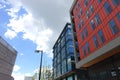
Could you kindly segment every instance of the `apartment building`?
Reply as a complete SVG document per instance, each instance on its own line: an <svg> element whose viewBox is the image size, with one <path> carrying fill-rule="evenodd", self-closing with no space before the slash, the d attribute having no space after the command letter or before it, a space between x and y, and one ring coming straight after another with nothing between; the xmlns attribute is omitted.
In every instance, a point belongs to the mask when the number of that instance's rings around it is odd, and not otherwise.
<svg viewBox="0 0 120 80"><path fill-rule="evenodd" d="M80 58L80 60L76 59L75 59L76 63L76 68L79 69L86 71L83 73L78 72L79 76L78 75L78 80L119 80L120 78L120 0L74 0L73 4L70 10L71 21L73 33L73 35L77 37L76 39L74 36L74 45L76 41L77 43L78 41L78 46ZM76 50L75 52L75 58L78 54ZM77 34L74 34L75 33Z"/></svg>

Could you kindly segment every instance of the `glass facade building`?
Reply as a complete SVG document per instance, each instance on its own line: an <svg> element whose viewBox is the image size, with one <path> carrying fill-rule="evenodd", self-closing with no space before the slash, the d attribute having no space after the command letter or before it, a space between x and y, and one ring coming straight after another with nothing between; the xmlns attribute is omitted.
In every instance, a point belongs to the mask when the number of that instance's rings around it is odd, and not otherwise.
<svg viewBox="0 0 120 80"><path fill-rule="evenodd" d="M72 24L68 23L65 25L65 27L61 33L55 44L53 48L53 70L54 80L77 80L75 72L75 67L74 52L73 40L72 33L71 25Z"/></svg>

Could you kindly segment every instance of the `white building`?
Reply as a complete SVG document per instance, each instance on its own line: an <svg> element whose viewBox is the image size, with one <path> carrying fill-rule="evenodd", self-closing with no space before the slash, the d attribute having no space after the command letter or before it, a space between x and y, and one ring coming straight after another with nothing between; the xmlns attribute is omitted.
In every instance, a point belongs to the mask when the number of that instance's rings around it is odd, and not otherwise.
<svg viewBox="0 0 120 80"><path fill-rule="evenodd" d="M32 77L33 76L25 76L24 80L33 80Z"/></svg>
<svg viewBox="0 0 120 80"><path fill-rule="evenodd" d="M53 80L51 79L52 77L52 69L46 66L44 67L42 67L41 72L41 80ZM39 78L39 70L35 72L34 77L33 75L34 80L38 80Z"/></svg>

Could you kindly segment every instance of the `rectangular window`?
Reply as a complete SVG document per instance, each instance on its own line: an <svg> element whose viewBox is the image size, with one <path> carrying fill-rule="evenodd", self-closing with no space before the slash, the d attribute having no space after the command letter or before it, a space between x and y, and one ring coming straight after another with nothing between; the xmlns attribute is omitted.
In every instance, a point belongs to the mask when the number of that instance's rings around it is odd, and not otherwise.
<svg viewBox="0 0 120 80"><path fill-rule="evenodd" d="M80 8L80 17L82 14L82 8Z"/></svg>
<svg viewBox="0 0 120 80"><path fill-rule="evenodd" d="M87 41L86 46L86 50L89 54L90 50L89 43Z"/></svg>
<svg viewBox="0 0 120 80"><path fill-rule="evenodd" d="M118 6L120 4L120 0L112 0L113 4L116 6Z"/></svg>
<svg viewBox="0 0 120 80"><path fill-rule="evenodd" d="M87 6L89 1L90 0L84 0L84 5Z"/></svg>
<svg viewBox="0 0 120 80"><path fill-rule="evenodd" d="M117 15L117 18L120 23L120 11Z"/></svg>
<svg viewBox="0 0 120 80"><path fill-rule="evenodd" d="M86 51L84 46L83 45L82 50L84 55L86 55Z"/></svg>
<svg viewBox="0 0 120 80"><path fill-rule="evenodd" d="M102 43L106 42L105 41L105 39L102 31L101 29L98 33L99 36Z"/></svg>
<svg viewBox="0 0 120 80"><path fill-rule="evenodd" d="M81 21L82 27L84 24L84 22L82 18Z"/></svg>
<svg viewBox="0 0 120 80"><path fill-rule="evenodd" d="M81 24L79 22L78 24L78 28L80 31L81 28Z"/></svg>
<svg viewBox="0 0 120 80"><path fill-rule="evenodd" d="M80 10L78 14L78 17L79 19L82 14L82 8L80 8Z"/></svg>
<svg viewBox="0 0 120 80"><path fill-rule="evenodd" d="M84 30L84 31L86 38L88 36L88 32L86 27Z"/></svg>
<svg viewBox="0 0 120 80"><path fill-rule="evenodd" d="M95 12L94 11L94 9L92 5L91 4L90 9L91 13Z"/></svg>
<svg viewBox="0 0 120 80"><path fill-rule="evenodd" d="M104 5L105 10L107 14L110 14L112 11L112 9L109 3L110 2L106 2Z"/></svg>
<svg viewBox="0 0 120 80"><path fill-rule="evenodd" d="M82 31L81 35L82 41L83 41L85 37L84 38L84 33Z"/></svg>
<svg viewBox="0 0 120 80"><path fill-rule="evenodd" d="M93 30L95 29L95 25L94 20L90 20L92 21L90 23Z"/></svg>
<svg viewBox="0 0 120 80"><path fill-rule="evenodd" d="M119 31L119 30L114 20L110 20L109 25L111 30L113 34L117 34Z"/></svg>
<svg viewBox="0 0 120 80"><path fill-rule="evenodd" d="M86 18L88 19L90 16L89 12L87 10L86 12Z"/></svg>
<svg viewBox="0 0 120 80"><path fill-rule="evenodd" d="M96 36L93 36L94 43L95 47L98 47L98 41Z"/></svg>
<svg viewBox="0 0 120 80"><path fill-rule="evenodd" d="M100 18L98 14L96 14L95 19L97 24L99 25L101 23Z"/></svg>
<svg viewBox="0 0 120 80"><path fill-rule="evenodd" d="M101 3L102 1L103 0L98 0L98 3Z"/></svg>

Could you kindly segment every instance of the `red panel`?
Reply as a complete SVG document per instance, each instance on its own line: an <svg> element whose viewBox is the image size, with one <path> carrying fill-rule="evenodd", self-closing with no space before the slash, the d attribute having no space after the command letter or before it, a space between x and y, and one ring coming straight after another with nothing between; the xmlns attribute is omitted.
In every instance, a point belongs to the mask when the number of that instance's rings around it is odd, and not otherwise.
<svg viewBox="0 0 120 80"><path fill-rule="evenodd" d="M78 41L80 54L81 59L83 59L91 54L95 51L97 50L108 43L112 40L118 36L120 36L120 31L118 34L114 35L112 33L110 29L109 24L108 22L112 19L114 18L114 19L116 23L120 30L120 22L117 20L116 15L119 11L120 13L120 5L117 7L114 6L112 2L112 0L102 0L102 4L101 2L99 5L97 0L91 0L86 8L84 5L84 0L79 0L80 5L79 9L80 9L81 6L82 10L82 17L81 15L80 20L77 16L79 12L79 11L78 9L76 12L75 7L73 11L73 12L75 16L75 25L77 33L76 32ZM100 17L101 23L99 26L95 25L97 26L95 30L92 30L90 23L91 19L94 19L94 17L96 14L97 13L98 13ZM103 6L106 1L110 1L109 2L113 10L111 14L107 15L109 14L106 14L106 13ZM84 55L82 50L82 46L84 46L86 42L89 42L90 48L90 53L87 53L87 55ZM92 14L91 14L89 19L86 19L86 11L89 11L89 6L92 4L94 7L95 12ZM105 39L106 40L105 43L102 44L100 41L100 39L98 35L98 31L100 30L102 29ZM87 36L83 42L80 34L82 31L83 33L83 31L85 27L87 28L88 32L88 38ZM96 35L99 42L99 47L97 48L95 48L93 39L93 35ZM84 27L83 25L80 31L78 28L78 24L82 18L83 20L84 18Z"/></svg>

